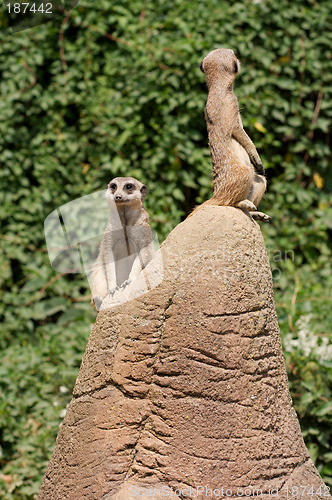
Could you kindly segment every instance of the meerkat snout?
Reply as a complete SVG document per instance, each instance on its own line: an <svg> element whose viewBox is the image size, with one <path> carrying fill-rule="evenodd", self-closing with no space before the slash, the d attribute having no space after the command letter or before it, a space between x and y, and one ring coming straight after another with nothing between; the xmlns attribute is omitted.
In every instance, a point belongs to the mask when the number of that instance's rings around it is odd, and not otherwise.
<svg viewBox="0 0 332 500"><path fill-rule="evenodd" d="M135 178L129 177L118 177L109 182L107 187L106 196L109 201L113 201L117 204L138 204L142 202L147 192L147 187Z"/></svg>

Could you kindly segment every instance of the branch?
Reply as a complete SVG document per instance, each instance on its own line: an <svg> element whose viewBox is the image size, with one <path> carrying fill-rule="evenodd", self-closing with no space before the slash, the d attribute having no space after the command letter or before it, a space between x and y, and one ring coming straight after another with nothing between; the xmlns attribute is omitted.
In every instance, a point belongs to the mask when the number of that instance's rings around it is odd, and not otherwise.
<svg viewBox="0 0 332 500"><path fill-rule="evenodd" d="M319 115L323 94L322 90L320 90L317 97L314 113L311 124L312 128L316 123ZM314 131L315 130L311 129L308 134L308 138L312 141L314 135ZM307 162L309 158L309 154L307 150L304 156L304 161Z"/></svg>
<svg viewBox="0 0 332 500"><path fill-rule="evenodd" d="M33 299L25 304L25 306L29 306L34 302L36 301L39 296L43 294L46 289L57 280L62 277L66 275L66 273L59 273L59 274L55 276L46 283L39 291Z"/></svg>
<svg viewBox="0 0 332 500"><path fill-rule="evenodd" d="M59 43L59 50L61 62L63 69L64 73L67 74L67 69L68 67L66 62L64 49L63 45L64 39L64 33L65 25L68 21L71 15L70 11L63 20L60 27L58 43Z"/></svg>
<svg viewBox="0 0 332 500"><path fill-rule="evenodd" d="M100 34L104 34L107 38L120 44L124 44L125 45L130 46L130 43L127 41L121 38L115 36L108 33L105 34L100 31L96 30L94 31L96 31L100 33Z"/></svg>
<svg viewBox="0 0 332 500"><path fill-rule="evenodd" d="M47 248L37 248L32 245L27 244L23 244L21 240L17 237L12 237L8 235L0 235L0 239L3 239L9 241L13 243L24 247L34 252L41 252L46 253L48 252Z"/></svg>
<svg viewBox="0 0 332 500"><path fill-rule="evenodd" d="M22 93L23 93L34 86L36 84L37 80L37 76L35 72L28 64L25 60L25 59L22 58L21 62L24 68L33 76L33 80L28 86L21 90L19 91ZM24 52L26 52L27 48L26 49L25 47Z"/></svg>
<svg viewBox="0 0 332 500"><path fill-rule="evenodd" d="M299 278L297 272L295 275L295 285L293 295L291 301L291 311L288 316L288 322L290 330L294 333L296 333L296 331L294 328L292 320L292 315L294 307L296 303L297 296L299 288Z"/></svg>

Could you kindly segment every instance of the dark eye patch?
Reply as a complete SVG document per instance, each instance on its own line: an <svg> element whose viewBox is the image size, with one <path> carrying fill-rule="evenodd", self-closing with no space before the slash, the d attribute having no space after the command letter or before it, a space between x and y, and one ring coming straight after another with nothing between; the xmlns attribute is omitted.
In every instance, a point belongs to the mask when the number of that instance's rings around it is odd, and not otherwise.
<svg viewBox="0 0 332 500"><path fill-rule="evenodd" d="M130 183L128 183L125 185L125 189L130 190L132 190L134 187L134 185Z"/></svg>
<svg viewBox="0 0 332 500"><path fill-rule="evenodd" d="M115 190L117 187L118 186L114 183L110 184L109 187L113 190Z"/></svg>

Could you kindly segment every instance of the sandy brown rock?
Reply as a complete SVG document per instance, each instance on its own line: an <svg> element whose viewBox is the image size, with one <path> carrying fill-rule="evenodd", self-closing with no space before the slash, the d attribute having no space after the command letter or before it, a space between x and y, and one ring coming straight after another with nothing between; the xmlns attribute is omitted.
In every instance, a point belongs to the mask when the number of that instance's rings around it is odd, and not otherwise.
<svg viewBox="0 0 332 500"><path fill-rule="evenodd" d="M290 398L273 298L272 281L268 258L259 226L241 211L233 207L204 207L176 228L162 245L165 278L159 286L131 302L99 314L88 344L74 390L73 398L59 432L54 452L40 489L39 500L74 500L150 498L173 498L211 498L210 488L215 498L244 495L251 489L261 498L297 498L289 492L295 487L302 487L299 499L327 498L322 481L310 460ZM312 487L317 494L303 493L303 486Z"/></svg>

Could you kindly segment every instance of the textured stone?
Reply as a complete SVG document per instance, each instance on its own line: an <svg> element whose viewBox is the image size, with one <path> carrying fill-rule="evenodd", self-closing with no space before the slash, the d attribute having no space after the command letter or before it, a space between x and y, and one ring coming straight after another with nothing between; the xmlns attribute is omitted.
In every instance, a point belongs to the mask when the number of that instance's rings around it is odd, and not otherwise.
<svg viewBox="0 0 332 500"><path fill-rule="evenodd" d="M207 489L216 490L214 498L226 496L226 488L235 497L251 488L258 497L295 498L290 492L295 485L300 488L299 499L327 498L323 483L308 455L291 401L274 304L271 270L259 226L240 210L230 207L206 206L176 227L161 247L164 264L164 281L153 290L123 305L99 313L86 350L67 413L59 432L54 452L40 489L39 500L128 499L169 498L189 497L203 499L212 497ZM313 496L302 489L313 486Z"/></svg>

